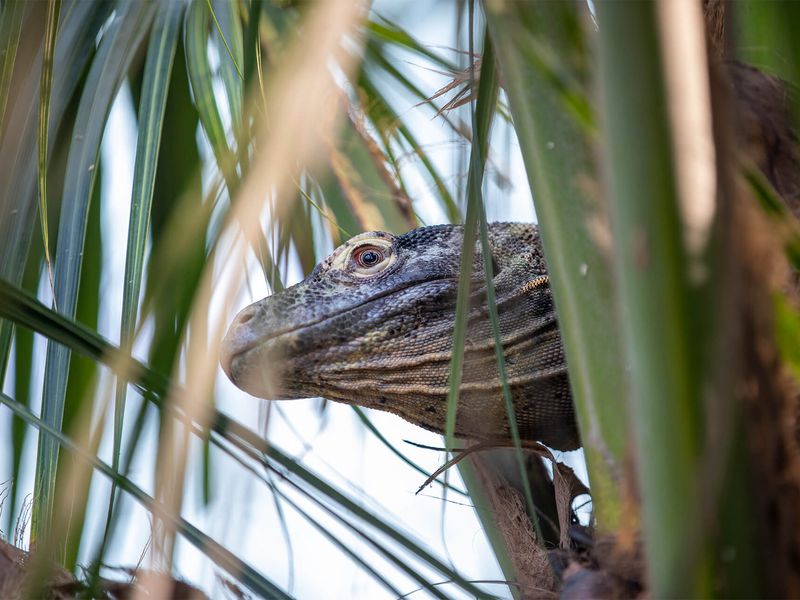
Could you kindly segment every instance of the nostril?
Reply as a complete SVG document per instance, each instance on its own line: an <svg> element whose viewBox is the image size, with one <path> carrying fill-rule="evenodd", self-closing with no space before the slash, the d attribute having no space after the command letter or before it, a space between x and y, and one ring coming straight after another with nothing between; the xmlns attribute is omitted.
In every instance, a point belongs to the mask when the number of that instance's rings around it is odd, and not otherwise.
<svg viewBox="0 0 800 600"><path fill-rule="evenodd" d="M236 324L241 325L246 323L252 319L255 314L255 309L248 307L239 313L236 319Z"/></svg>

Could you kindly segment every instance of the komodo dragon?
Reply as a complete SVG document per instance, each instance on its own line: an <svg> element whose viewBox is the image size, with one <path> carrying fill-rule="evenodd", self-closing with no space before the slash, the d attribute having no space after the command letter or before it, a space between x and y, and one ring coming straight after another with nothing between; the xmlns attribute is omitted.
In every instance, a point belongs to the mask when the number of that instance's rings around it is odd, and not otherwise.
<svg viewBox="0 0 800 600"><path fill-rule="evenodd" d="M444 432L463 231L462 225L440 225L420 228L399 236L377 231L357 235L336 249L302 282L245 308L235 318L223 342L220 362L230 379L245 392L267 399L319 397L392 412L425 429ZM527 224L497 223L488 225L503 348L520 434L524 440L537 440L559 450L575 449L579 444L562 345L537 226ZM484 270L478 242L472 273L472 292L455 434L476 440L501 441L510 439L486 302Z"/></svg>

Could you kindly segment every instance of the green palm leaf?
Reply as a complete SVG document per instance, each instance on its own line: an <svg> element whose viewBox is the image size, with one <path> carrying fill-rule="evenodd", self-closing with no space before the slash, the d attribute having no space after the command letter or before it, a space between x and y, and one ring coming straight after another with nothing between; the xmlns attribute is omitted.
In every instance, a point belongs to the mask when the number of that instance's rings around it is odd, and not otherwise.
<svg viewBox="0 0 800 600"><path fill-rule="evenodd" d="M63 197L56 256L55 277L56 302L63 314L74 316L77 304L78 286L82 261L72 258L82 256L90 197L95 181L100 144L106 116L127 71L128 64L142 39L154 7L144 3L135 3L117 17L101 44L92 66L76 120L75 129L80 137L71 146ZM57 429L61 428L69 365L69 350L51 343L48 348L44 382L42 419ZM32 523L32 532L36 538L47 531L52 515L58 446L47 438L41 438L37 463L37 488Z"/></svg>

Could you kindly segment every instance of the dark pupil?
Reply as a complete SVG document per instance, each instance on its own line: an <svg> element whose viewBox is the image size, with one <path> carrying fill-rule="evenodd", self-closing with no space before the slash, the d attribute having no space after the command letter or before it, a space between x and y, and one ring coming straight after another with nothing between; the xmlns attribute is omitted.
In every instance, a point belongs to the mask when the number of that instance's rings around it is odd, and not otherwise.
<svg viewBox="0 0 800 600"><path fill-rule="evenodd" d="M380 256L376 251L368 250L361 254L361 260L364 265L368 266L372 266L380 261Z"/></svg>

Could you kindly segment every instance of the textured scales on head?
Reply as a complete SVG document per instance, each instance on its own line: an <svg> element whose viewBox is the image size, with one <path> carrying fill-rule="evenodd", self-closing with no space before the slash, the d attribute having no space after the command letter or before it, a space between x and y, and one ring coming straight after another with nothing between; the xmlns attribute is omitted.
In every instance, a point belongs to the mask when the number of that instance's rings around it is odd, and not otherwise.
<svg viewBox="0 0 800 600"><path fill-rule="evenodd" d="M317 266L303 282L245 308L234 321L224 341L221 362L232 381L247 392L263 398L284 399L317 396L392 412L422 427L440 432L444 430L463 229L460 225L423 227L399 236L381 232L362 233L343 244ZM498 311L508 375L521 436L563 450L579 446L564 357L537 228L528 224L498 223L488 226ZM509 433L486 304L484 270L478 241L473 266L471 300L465 348L465 358L456 427L457 435L484 440L508 440Z"/></svg>

